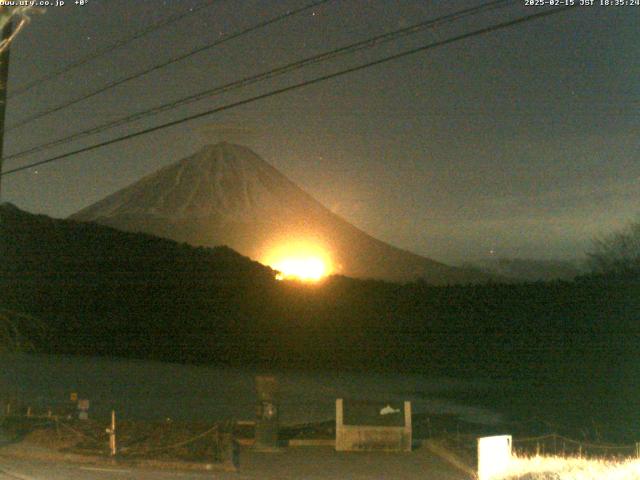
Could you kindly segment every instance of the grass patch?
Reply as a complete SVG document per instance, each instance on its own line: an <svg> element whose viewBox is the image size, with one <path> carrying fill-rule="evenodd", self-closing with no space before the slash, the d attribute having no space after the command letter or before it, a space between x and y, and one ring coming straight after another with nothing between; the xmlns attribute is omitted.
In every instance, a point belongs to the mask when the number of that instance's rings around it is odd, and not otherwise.
<svg viewBox="0 0 640 480"><path fill-rule="evenodd" d="M500 478L504 480L606 480L629 480L640 479L640 459L611 460L605 459L591 459L575 457L545 456L513 456L509 471Z"/></svg>

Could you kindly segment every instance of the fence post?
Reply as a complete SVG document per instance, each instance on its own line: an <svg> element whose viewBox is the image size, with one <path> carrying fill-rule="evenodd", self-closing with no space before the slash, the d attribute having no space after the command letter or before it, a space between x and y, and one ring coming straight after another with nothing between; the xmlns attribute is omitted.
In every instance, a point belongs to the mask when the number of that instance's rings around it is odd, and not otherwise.
<svg viewBox="0 0 640 480"><path fill-rule="evenodd" d="M640 458L640 442L636 442L635 444L636 450L636 457L639 458Z"/></svg>
<svg viewBox="0 0 640 480"><path fill-rule="evenodd" d="M110 455L115 456L117 452L116 435L116 423L115 410L112 410L111 415L111 427L105 430L109 435L109 439Z"/></svg>

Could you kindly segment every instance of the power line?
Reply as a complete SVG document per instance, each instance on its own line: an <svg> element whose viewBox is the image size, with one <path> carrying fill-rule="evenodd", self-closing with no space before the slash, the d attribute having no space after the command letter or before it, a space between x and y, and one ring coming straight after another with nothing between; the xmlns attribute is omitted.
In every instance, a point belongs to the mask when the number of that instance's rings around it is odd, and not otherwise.
<svg viewBox="0 0 640 480"><path fill-rule="evenodd" d="M293 10L289 10L282 14L226 36L211 43L194 49L185 54L179 55L161 63L139 72L109 83L98 89L68 101L62 104L29 116L8 127L5 131L11 131L38 119L69 107L82 101L86 100L118 86L130 81L141 77L202 52L220 45L229 41L240 37L308 10L333 0L319 0L300 8Z"/></svg>
<svg viewBox="0 0 640 480"><path fill-rule="evenodd" d="M79 149L26 165L8 170L0 175L3 176L46 164L103 147L135 138L147 134L210 115L298 89L389 62L394 60L473 37L489 33L560 13L577 7L573 6L565 6L493 25L479 29L444 40L425 45L353 67L305 81L248 98L179 119Z"/></svg>
<svg viewBox="0 0 640 480"><path fill-rule="evenodd" d="M157 22L139 31L128 37L123 38L94 52L66 65L59 69L44 75L18 88L14 89L9 97L10 98L20 95L32 89L37 86L49 81L74 69L84 65L108 53L110 53L132 42L158 30L177 22L210 6L220 0L208 0L203 4L192 8Z"/></svg>
<svg viewBox="0 0 640 480"><path fill-rule="evenodd" d="M486 11L503 8L517 0L496 0L485 4L424 21L404 28L376 36L310 57L270 70L191 95L178 100L120 118L76 133L71 135L35 146L23 151L7 156L5 160L14 159L45 150L87 136L96 134L114 127L130 123L134 121L210 97L245 87L264 80L268 80L313 64L319 63L368 48L372 48L397 39L403 36L414 34L424 29L451 22Z"/></svg>

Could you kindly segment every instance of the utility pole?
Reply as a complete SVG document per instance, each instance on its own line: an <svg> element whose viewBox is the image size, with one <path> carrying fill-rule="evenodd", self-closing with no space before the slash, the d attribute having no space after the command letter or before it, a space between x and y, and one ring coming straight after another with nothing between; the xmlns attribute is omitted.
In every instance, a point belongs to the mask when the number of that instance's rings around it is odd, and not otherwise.
<svg viewBox="0 0 640 480"><path fill-rule="evenodd" d="M7 45L7 47L0 55L0 203L2 199L2 173L4 150L4 140L5 120L7 96L10 50L10 45ZM7 40L10 38L13 31L13 21L9 20L2 30L2 41Z"/></svg>

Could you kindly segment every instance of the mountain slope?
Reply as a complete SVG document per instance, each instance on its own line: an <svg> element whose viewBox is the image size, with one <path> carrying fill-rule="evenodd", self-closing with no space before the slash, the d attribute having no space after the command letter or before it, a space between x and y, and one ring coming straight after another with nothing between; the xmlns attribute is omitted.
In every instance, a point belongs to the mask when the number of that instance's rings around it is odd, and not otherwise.
<svg viewBox="0 0 640 480"><path fill-rule="evenodd" d="M465 265L468 268L473 268L491 274L521 281L533 282L538 281L567 280L571 280L580 275L585 273L576 262L557 260L529 259L511 258L498 258L496 259L488 258L469 263Z"/></svg>
<svg viewBox="0 0 640 480"><path fill-rule="evenodd" d="M406 281L422 278L433 284L443 284L487 281L491 276L449 266L389 245L370 236L327 209L248 148L223 142L203 149L194 155L167 166L73 215L74 220L96 222L126 231L144 232L196 245L211 246L226 245L256 260L265 262L274 249L291 245L315 246L329 255L335 273L356 277Z"/></svg>

